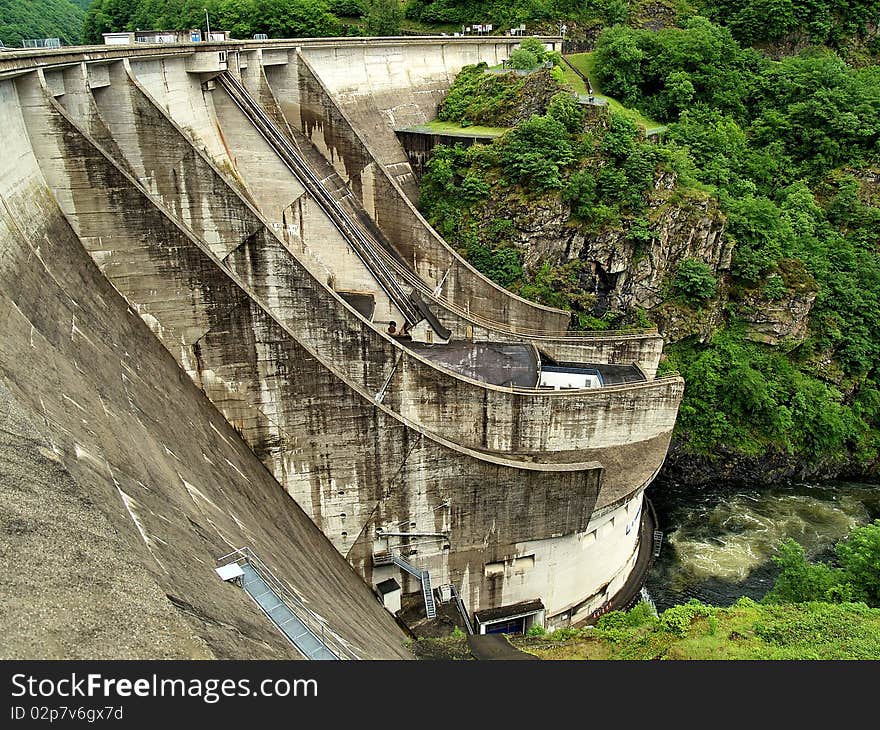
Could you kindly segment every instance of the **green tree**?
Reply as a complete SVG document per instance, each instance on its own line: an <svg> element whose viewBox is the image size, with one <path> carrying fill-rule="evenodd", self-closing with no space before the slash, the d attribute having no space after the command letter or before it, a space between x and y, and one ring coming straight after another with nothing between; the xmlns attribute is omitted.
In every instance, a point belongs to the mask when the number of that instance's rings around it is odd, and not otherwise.
<svg viewBox="0 0 880 730"><path fill-rule="evenodd" d="M813 601L826 601L834 588L841 584L841 577L838 571L823 563L810 563L806 559L803 547L793 539L789 538L779 546L779 554L772 557L773 562L782 569L772 588L765 597L764 601L768 603L803 603Z"/></svg>
<svg viewBox="0 0 880 730"><path fill-rule="evenodd" d="M875 520L872 524L854 529L846 539L836 545L836 556L845 576L845 580L852 586L855 597L873 606L880 606L880 520Z"/></svg>
<svg viewBox="0 0 880 730"><path fill-rule="evenodd" d="M562 188L560 169L573 161L575 156L568 132L563 124L549 116L533 116L505 134L501 154L501 159L508 174L516 180L541 190Z"/></svg>
<svg viewBox="0 0 880 730"><path fill-rule="evenodd" d="M710 298L715 295L717 287L717 280L709 266L704 262L696 259L688 258L680 264L674 280L674 289L691 301L700 301Z"/></svg>
<svg viewBox="0 0 880 730"><path fill-rule="evenodd" d="M340 27L336 18L329 13L326 4L320 0L253 0L253 32L263 32L272 38L333 36L338 33Z"/></svg>
<svg viewBox="0 0 880 730"><path fill-rule="evenodd" d="M401 26L404 16L404 8L398 0L365 0L365 34L372 36L393 36L400 35Z"/></svg>

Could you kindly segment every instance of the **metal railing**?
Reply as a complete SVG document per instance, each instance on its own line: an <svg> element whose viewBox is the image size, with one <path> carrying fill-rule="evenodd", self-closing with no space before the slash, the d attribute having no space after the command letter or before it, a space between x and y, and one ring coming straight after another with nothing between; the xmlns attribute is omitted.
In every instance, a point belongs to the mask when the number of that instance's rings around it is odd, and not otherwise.
<svg viewBox="0 0 880 730"><path fill-rule="evenodd" d="M473 635L474 631L471 620L466 607L454 583L450 583L451 592L454 600L465 625L466 630L468 634Z"/></svg>
<svg viewBox="0 0 880 730"><path fill-rule="evenodd" d="M377 252L390 268L409 285L417 289L424 298L434 302L465 320L486 328L507 334L514 334L534 338L570 340L591 340L622 336L640 336L656 334L657 328L625 330L599 330L593 331L549 330L545 328L533 328L521 325L516 325L480 316L454 303L446 297L436 294L432 288L412 270L405 266L393 255L380 247Z"/></svg>
<svg viewBox="0 0 880 730"><path fill-rule="evenodd" d="M377 254L376 245L366 237L360 227L352 224L351 218L342 209L338 201L332 198L324 186L284 133L280 131L265 111L233 74L226 72L218 75L218 79L232 100L254 125L257 130L298 178L340 232L398 309L412 326L425 318L412 302L409 293L403 290L396 278Z"/></svg>
<svg viewBox="0 0 880 730"><path fill-rule="evenodd" d="M274 591L287 607L326 648L340 659L354 660L359 659L333 632L328 629L323 619L305 605L271 570L253 551L250 547L245 546L217 559L217 565L233 563L241 564L246 563L250 564L264 582Z"/></svg>

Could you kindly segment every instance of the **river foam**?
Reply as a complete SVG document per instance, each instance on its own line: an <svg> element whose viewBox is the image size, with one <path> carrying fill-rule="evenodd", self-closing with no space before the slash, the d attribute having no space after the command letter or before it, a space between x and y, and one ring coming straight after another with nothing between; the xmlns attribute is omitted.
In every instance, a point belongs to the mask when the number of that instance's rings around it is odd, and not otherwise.
<svg viewBox="0 0 880 730"><path fill-rule="evenodd" d="M653 490L661 528L666 532L662 552L648 579L648 586L660 609L694 598L723 605L731 603L741 595L759 598L770 588L777 572L772 560L783 540L793 538L803 546L809 557L827 557L836 542L855 528L880 515L880 486L844 483L831 483L819 485L763 485L748 488L688 491L679 489Z"/></svg>

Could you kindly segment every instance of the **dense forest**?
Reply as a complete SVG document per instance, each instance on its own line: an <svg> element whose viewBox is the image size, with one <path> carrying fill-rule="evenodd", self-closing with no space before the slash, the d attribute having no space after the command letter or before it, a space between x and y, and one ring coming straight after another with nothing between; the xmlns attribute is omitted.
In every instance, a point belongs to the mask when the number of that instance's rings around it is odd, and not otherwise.
<svg viewBox="0 0 880 730"><path fill-rule="evenodd" d="M64 45L76 44L81 42L85 10L88 0L0 0L0 40L6 47L21 47L24 39L59 38Z"/></svg>
<svg viewBox="0 0 880 730"><path fill-rule="evenodd" d="M264 33L271 37L310 37L348 35L392 35L399 33L403 16L403 6L396 0L93 0L85 22L85 40L98 43L103 32L141 28L184 29L205 27L205 10L209 13L212 27L230 31L233 38L247 39L258 33Z"/></svg>
<svg viewBox="0 0 880 730"><path fill-rule="evenodd" d="M599 108L576 104L564 83L539 112L521 121L490 145L436 149L422 182L422 209L432 223L487 275L524 296L575 311L575 326L590 328L658 325L667 339L665 371L679 370L687 381L672 458L701 457L695 479L715 477L711 464L740 462L767 476L877 474L880 443L880 69L876 62L876 3L849 3L842 13L835 2L810 2L812 17L829 22L793 22L804 15L798 2L786 2L791 16L757 35L728 2L707 6L707 16L686 12L658 30L621 25L606 28L597 36L594 52L580 55L596 86L615 106ZM461 123L503 126L520 99L523 77L491 75L473 66L460 74L438 116ZM728 260L710 245L667 260L670 239L722 228ZM787 54L749 45L778 36L791 27L810 42ZM852 50L853 35L863 34L862 54L846 60L821 40ZM638 291L631 273L648 267L655 278ZM659 141L646 138L645 120L663 130Z"/></svg>

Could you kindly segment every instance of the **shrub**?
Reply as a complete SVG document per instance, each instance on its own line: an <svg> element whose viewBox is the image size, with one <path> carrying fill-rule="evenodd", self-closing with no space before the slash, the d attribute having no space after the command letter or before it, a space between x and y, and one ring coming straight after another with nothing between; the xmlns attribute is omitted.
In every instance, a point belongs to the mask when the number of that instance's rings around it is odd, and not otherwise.
<svg viewBox="0 0 880 730"><path fill-rule="evenodd" d="M714 607L705 605L694 598L686 604L674 606L664 611L660 618L660 628L665 631L671 633L680 638L686 637L694 617L711 617L715 611Z"/></svg>
<svg viewBox="0 0 880 730"><path fill-rule="evenodd" d="M538 61L540 63L547 59L550 52L546 48L540 40L534 37L527 37L529 38L524 38L517 50L521 50L526 51L534 55Z"/></svg>
<svg viewBox="0 0 880 730"><path fill-rule="evenodd" d="M547 116L561 123L570 134L576 134L583 131L584 121L584 109L571 94L566 92L559 92L552 97L547 108Z"/></svg>
<svg viewBox="0 0 880 730"><path fill-rule="evenodd" d="M581 170L572 174L569 178L562 194L565 201L570 204L573 215L578 218L585 221L591 219L591 213L597 197L597 184L594 176L589 170Z"/></svg>
<svg viewBox="0 0 880 730"><path fill-rule="evenodd" d="M708 299L715 295L717 288L717 280L709 266L705 263L696 259L685 259L680 265L674 281L674 289L688 299L694 301L700 301Z"/></svg>
<svg viewBox="0 0 880 730"><path fill-rule="evenodd" d="M511 52L509 59L509 66L514 69L530 71L538 68L540 64L538 57L533 53L523 48L519 48Z"/></svg>
<svg viewBox="0 0 880 730"><path fill-rule="evenodd" d="M764 297L770 301L776 301L784 298L787 292L787 288L782 277L777 275L774 275L769 277L764 287L763 292Z"/></svg>
<svg viewBox="0 0 880 730"><path fill-rule="evenodd" d="M880 520L876 520L873 524L854 529L846 539L838 543L836 550L838 561L844 572L847 581L851 586L856 597L873 606L880 606Z"/></svg>
<svg viewBox="0 0 880 730"><path fill-rule="evenodd" d="M790 537L779 546L779 555L772 557L773 562L780 567L781 571L772 588L763 600L769 603L802 603L812 601L829 600L830 590L841 581L839 572L824 563L809 563L806 559L803 547Z"/></svg>

